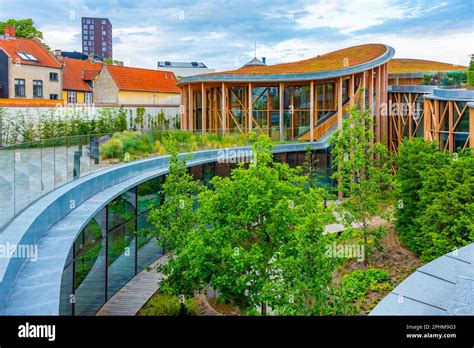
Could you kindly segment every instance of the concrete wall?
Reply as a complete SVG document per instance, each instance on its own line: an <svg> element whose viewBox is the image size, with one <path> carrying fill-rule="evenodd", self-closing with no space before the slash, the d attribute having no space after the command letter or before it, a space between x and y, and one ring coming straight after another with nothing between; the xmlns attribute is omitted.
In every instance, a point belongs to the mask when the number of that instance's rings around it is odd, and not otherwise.
<svg viewBox="0 0 474 348"><path fill-rule="evenodd" d="M43 99L50 99L50 94L57 94L59 99L62 97L62 88L63 82L62 69L36 66L21 64L16 64L9 58L8 68L9 86L9 94L10 98L15 98L15 79L25 79L25 97L17 98L18 99L39 99L37 98L33 98L33 80L39 80L43 81ZM50 81L49 74L50 72L54 72L58 73L58 81Z"/></svg>
<svg viewBox="0 0 474 348"><path fill-rule="evenodd" d="M119 91L112 77L107 69L103 68L97 79L94 84L94 102L100 104L100 103L107 104L118 104L119 100Z"/></svg>

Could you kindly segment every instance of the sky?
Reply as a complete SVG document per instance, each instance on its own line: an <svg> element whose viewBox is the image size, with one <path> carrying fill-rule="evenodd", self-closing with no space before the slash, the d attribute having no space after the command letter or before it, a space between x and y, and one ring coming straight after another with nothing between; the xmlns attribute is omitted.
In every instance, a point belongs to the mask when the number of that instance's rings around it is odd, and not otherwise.
<svg viewBox="0 0 474 348"><path fill-rule="evenodd" d="M66 51L81 51L81 16L108 17L113 25L113 49L114 59L122 60L128 66L156 69L157 61L201 61L216 71L234 69L241 66L254 57L256 44L257 58L266 57L268 65L310 58L339 49L365 43L383 43L395 48L395 57L426 59L462 65L468 65L470 54L474 53L474 0L403 0L399 1L387 0L284 0L196 0L190 1L168 0L24 0L20 1L0 0L0 22L10 18L32 18L37 28L43 32L44 40L51 48Z"/></svg>

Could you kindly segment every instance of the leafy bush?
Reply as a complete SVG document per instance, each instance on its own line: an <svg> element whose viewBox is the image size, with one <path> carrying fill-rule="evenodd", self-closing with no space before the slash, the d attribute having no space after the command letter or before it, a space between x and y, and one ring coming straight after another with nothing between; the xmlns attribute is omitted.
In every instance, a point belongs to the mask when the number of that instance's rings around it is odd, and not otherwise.
<svg viewBox="0 0 474 348"><path fill-rule="evenodd" d="M397 187L398 203L396 229L402 242L410 249L419 255L423 261L429 261L455 249L463 246L474 240L474 171L474 156L469 153L453 156L437 149L436 144L419 139L415 139L411 141L404 141L401 145L397 161L398 166L397 175Z"/></svg>
<svg viewBox="0 0 474 348"><path fill-rule="evenodd" d="M140 311L138 315L147 316L178 316L180 313L180 305L178 296L169 295L160 293L156 293L144 306ZM199 315L199 303L197 299L193 298L185 302L187 310L189 315Z"/></svg>
<svg viewBox="0 0 474 348"><path fill-rule="evenodd" d="M357 301L359 304L364 302L367 294L370 291L390 290L391 286L388 282L390 279L390 274L383 269L373 268L362 270L356 270L349 274L344 276L341 282L341 285L345 299L350 302Z"/></svg>
<svg viewBox="0 0 474 348"><path fill-rule="evenodd" d="M121 139L117 138L113 138L101 145L100 149L100 153L103 158L121 158L123 154L123 144Z"/></svg>

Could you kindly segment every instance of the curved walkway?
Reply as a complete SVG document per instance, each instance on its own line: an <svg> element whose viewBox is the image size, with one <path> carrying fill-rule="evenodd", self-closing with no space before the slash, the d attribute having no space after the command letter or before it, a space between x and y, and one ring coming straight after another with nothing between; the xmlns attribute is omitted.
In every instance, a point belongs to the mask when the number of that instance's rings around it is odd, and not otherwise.
<svg viewBox="0 0 474 348"><path fill-rule="evenodd" d="M474 315L474 242L460 249L447 254L419 268L386 296L372 311L369 315Z"/></svg>
<svg viewBox="0 0 474 348"><path fill-rule="evenodd" d="M0 260L0 313L10 315L59 315L59 309L62 272L74 240L93 215L120 194L137 185L167 172L168 156L128 163L93 174L70 183L52 192L29 207L13 221L0 236L0 242L15 244L34 244L38 246L38 255L37 260L13 258ZM328 147L329 134L318 142L310 143L283 144L275 146L274 152L305 151L308 145L313 149L323 149ZM225 151L219 149L193 153L194 157L186 162L190 166L212 162L225 155ZM249 151L250 147L232 148L238 150ZM70 205L73 200L74 206Z"/></svg>
<svg viewBox="0 0 474 348"><path fill-rule="evenodd" d="M159 264L163 264L167 262L167 255L161 257L151 265L149 270L144 270L139 273L133 278L123 287L108 301L107 301L97 313L96 316L135 316L142 307L153 295L159 289L159 284L162 279L162 274L156 269Z"/></svg>

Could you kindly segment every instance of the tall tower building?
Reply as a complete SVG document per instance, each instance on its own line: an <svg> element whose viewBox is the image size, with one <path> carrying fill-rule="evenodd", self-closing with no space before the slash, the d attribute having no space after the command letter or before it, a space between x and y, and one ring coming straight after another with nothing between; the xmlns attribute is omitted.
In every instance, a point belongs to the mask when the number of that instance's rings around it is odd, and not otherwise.
<svg viewBox="0 0 474 348"><path fill-rule="evenodd" d="M81 25L82 41L82 52L87 55L92 54L105 58L113 58L112 45L112 25L108 18L102 18L82 17Z"/></svg>

